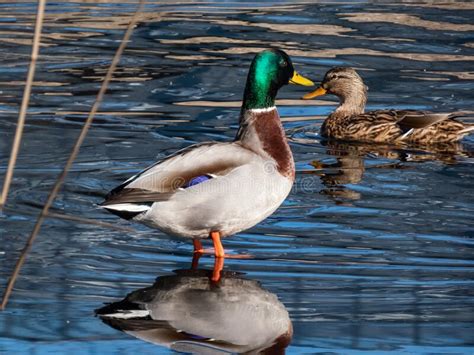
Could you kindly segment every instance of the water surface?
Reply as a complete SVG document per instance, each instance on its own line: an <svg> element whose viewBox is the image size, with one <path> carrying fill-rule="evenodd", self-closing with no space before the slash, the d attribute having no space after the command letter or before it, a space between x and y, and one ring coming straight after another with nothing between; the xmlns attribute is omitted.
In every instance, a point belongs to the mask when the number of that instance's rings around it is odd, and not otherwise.
<svg viewBox="0 0 474 355"><path fill-rule="evenodd" d="M82 150L53 208L54 212L113 223L112 228L54 218L47 219L18 280L7 310L0 314L0 349L8 352L165 353L171 350L138 339L105 325L93 312L107 303L120 301L129 293L152 286L157 278L173 277L174 271L190 268L192 246L145 227L125 222L96 208L106 192L153 161L189 144L208 140L227 141L235 137L239 107L249 63L255 53L267 47L282 48L291 55L298 71L317 81L333 66L353 66L370 86L368 109L391 108L427 109L439 112L473 111L474 7L471 2L394 2L384 5L362 2L183 2L179 3L156 1L146 7ZM261 224L223 242L230 253L253 255L249 260L226 259L225 271L242 279L259 282L263 292L276 296L292 319L293 335L286 353L398 353L472 353L474 341L474 199L473 138L467 138L455 152L323 143L317 133L322 120L337 104L332 96L306 102L299 99L306 92L304 87L288 86L279 92L279 109L297 164L297 183L282 208ZM68 156L134 8L135 3L57 1L48 3L43 43L23 143L8 204L0 216L1 292L31 230L38 212ZM5 172L29 59L35 2L0 2L0 170ZM204 256L199 263L201 269L212 269L214 258Z"/></svg>

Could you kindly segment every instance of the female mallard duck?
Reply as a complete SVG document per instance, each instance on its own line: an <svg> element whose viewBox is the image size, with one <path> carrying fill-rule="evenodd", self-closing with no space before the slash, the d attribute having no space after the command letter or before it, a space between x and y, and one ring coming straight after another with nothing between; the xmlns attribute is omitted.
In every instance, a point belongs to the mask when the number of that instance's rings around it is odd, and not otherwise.
<svg viewBox="0 0 474 355"><path fill-rule="evenodd" d="M309 80L297 74L288 55L281 50L265 50L255 56L249 71L240 116L240 128L234 141L225 143L211 142L194 145L179 151L147 168L111 191L102 205L105 209L120 216L161 230L172 235L193 239L195 252L202 252L201 238L212 237L216 257L224 257L224 252L220 239L252 227L270 215L279 207L291 190L295 175L294 161L275 105L276 92L284 85L291 83L309 86L314 84Z"/></svg>
<svg viewBox="0 0 474 355"><path fill-rule="evenodd" d="M414 143L428 145L458 141L474 130L474 125L468 125L456 120L459 114L453 113L435 113L417 110L381 110L364 112L367 96L367 88L355 70L351 68L340 67L329 70L326 74L320 86L314 91L304 96L303 99L309 99L329 93L338 96L340 103L336 110L327 117L321 128L321 134L325 137L353 141L396 143L401 142Z"/></svg>

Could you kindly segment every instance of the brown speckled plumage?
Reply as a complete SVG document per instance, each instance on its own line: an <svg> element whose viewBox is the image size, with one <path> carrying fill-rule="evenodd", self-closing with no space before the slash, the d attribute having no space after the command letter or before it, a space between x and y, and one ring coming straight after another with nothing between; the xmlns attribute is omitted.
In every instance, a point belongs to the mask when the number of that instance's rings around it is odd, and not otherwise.
<svg viewBox="0 0 474 355"><path fill-rule="evenodd" d="M378 142L393 143L401 142L423 144L434 144L458 141L474 130L474 125L465 124L455 119L460 114L450 113L438 113L416 110L381 110L364 112L367 96L367 89L361 78L353 68L334 68L327 72L321 85L322 92L336 95L340 100L340 104L336 110L328 116L321 128L321 133L324 137L352 141Z"/></svg>

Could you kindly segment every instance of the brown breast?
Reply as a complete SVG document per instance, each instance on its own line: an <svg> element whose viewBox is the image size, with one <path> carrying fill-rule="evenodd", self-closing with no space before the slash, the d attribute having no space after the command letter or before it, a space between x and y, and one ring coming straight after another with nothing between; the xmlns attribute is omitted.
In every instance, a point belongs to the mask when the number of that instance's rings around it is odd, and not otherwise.
<svg viewBox="0 0 474 355"><path fill-rule="evenodd" d="M295 167L292 153L287 141L286 136L279 117L277 109L265 112L252 113L257 116L252 121L256 133L264 151L276 161L279 173L289 178L294 179L295 175Z"/></svg>

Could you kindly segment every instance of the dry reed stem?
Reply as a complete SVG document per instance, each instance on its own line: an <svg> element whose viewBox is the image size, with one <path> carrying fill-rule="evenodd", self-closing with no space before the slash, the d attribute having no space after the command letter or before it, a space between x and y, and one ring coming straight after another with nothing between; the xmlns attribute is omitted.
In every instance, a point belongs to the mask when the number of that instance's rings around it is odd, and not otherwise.
<svg viewBox="0 0 474 355"><path fill-rule="evenodd" d="M50 208L61 187L64 180L75 159L92 123L94 117L100 105L106 90L121 56L130 37L134 27L138 19L138 15L142 11L145 1L141 0L130 22L118 49L117 50L98 93L96 99L86 120L69 158L63 170L56 181L54 186L37 220L33 230L24 247L10 278L0 306L0 310L4 310L7 304L13 288L21 268L25 261L26 256L30 249L39 232L44 219L47 215Z"/></svg>
<svg viewBox="0 0 474 355"><path fill-rule="evenodd" d="M14 139L10 157L5 177L2 193L0 196L0 210L6 202L13 175L14 170L21 142L27 110L28 110L29 101L36 67L36 62L38 57L41 37L46 0L38 0L38 4L32 49L31 54L31 58L21 105Z"/></svg>

